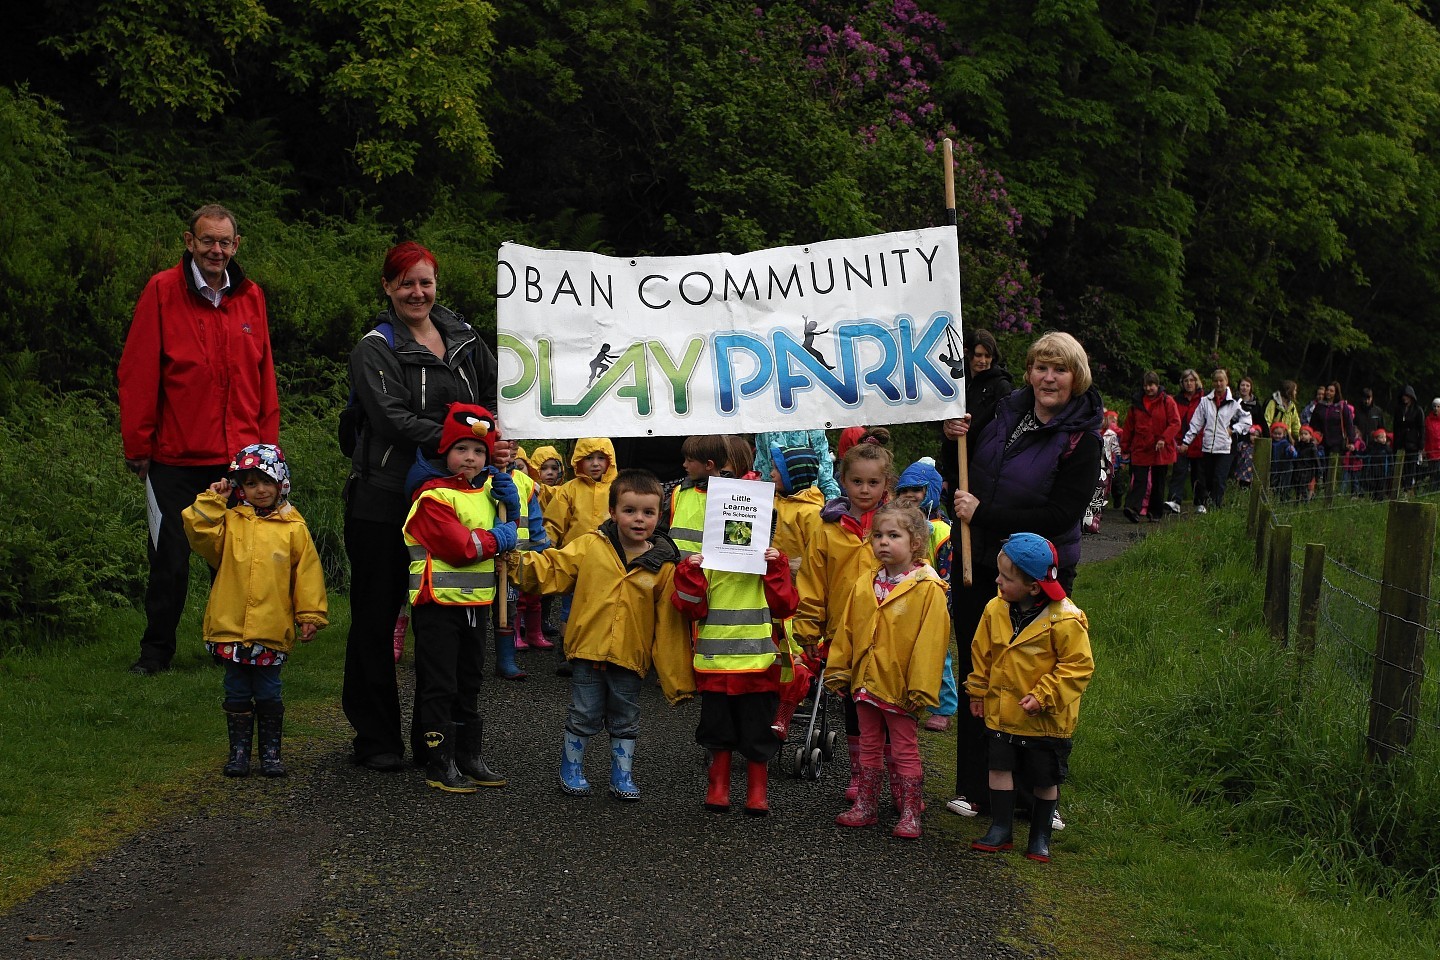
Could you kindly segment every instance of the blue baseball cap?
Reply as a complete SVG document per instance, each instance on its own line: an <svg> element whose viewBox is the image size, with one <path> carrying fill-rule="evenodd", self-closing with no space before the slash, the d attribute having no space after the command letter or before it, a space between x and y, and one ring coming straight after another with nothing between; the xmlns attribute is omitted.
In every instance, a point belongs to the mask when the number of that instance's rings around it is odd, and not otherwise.
<svg viewBox="0 0 1440 960"><path fill-rule="evenodd" d="M1063 600L1066 596L1065 589L1058 583L1058 553L1052 543L1045 538L1033 533L1023 532L1012 535L1003 542L1001 550L1020 570L1037 582L1046 596L1052 600Z"/></svg>

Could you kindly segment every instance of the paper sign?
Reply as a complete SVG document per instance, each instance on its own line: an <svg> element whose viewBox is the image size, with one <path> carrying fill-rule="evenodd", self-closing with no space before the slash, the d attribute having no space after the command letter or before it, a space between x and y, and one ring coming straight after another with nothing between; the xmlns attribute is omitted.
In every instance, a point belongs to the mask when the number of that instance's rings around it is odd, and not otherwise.
<svg viewBox="0 0 1440 960"><path fill-rule="evenodd" d="M703 568L722 571L763 574L766 569L764 553L770 546L774 491L773 482L751 481L712 477L708 483L706 509L702 540Z"/></svg>

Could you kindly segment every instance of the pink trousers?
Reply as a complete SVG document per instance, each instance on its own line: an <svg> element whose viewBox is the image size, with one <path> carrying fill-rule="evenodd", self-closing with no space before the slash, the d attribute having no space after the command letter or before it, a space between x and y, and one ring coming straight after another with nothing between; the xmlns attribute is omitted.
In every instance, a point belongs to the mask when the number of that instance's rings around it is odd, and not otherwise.
<svg viewBox="0 0 1440 960"><path fill-rule="evenodd" d="M917 735L917 720L910 715L888 712L862 700L855 703L859 721L861 760L863 766L874 769L884 769L886 738L888 733L892 761L898 775L916 777L923 775Z"/></svg>

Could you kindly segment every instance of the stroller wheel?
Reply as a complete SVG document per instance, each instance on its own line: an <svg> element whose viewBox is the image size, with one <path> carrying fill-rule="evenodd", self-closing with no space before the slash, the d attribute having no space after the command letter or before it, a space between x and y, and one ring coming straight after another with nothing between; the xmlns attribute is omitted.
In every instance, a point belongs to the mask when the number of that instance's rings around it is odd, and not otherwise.
<svg viewBox="0 0 1440 960"><path fill-rule="evenodd" d="M820 743L820 731L812 729L809 732L806 743L806 747L809 751L815 749Z"/></svg>
<svg viewBox="0 0 1440 960"><path fill-rule="evenodd" d="M838 743L839 738L837 732L832 730L827 732L822 742L821 748L823 757L827 761L833 759Z"/></svg>
<svg viewBox="0 0 1440 960"><path fill-rule="evenodd" d="M807 752L804 747L797 747L794 752L792 759L790 772L798 779L804 777L806 772L806 764Z"/></svg>
<svg viewBox="0 0 1440 960"><path fill-rule="evenodd" d="M818 747L812 749L809 753L809 762L807 772L807 778L813 781L818 781L821 777L823 766L823 760L821 751Z"/></svg>

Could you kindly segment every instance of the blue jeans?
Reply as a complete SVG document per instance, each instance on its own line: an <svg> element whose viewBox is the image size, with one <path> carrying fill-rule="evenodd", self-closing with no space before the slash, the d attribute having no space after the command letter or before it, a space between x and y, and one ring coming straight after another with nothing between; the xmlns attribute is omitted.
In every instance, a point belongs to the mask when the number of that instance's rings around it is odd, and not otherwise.
<svg viewBox="0 0 1440 960"><path fill-rule="evenodd" d="M224 688L226 702L277 701L282 700L281 665L255 666L230 661L225 663Z"/></svg>
<svg viewBox="0 0 1440 960"><path fill-rule="evenodd" d="M599 665L592 661L572 659L571 702L567 716L566 731L581 737L593 736L607 727L612 739L634 739L638 737L640 714L639 697L643 678L635 672L610 664Z"/></svg>

